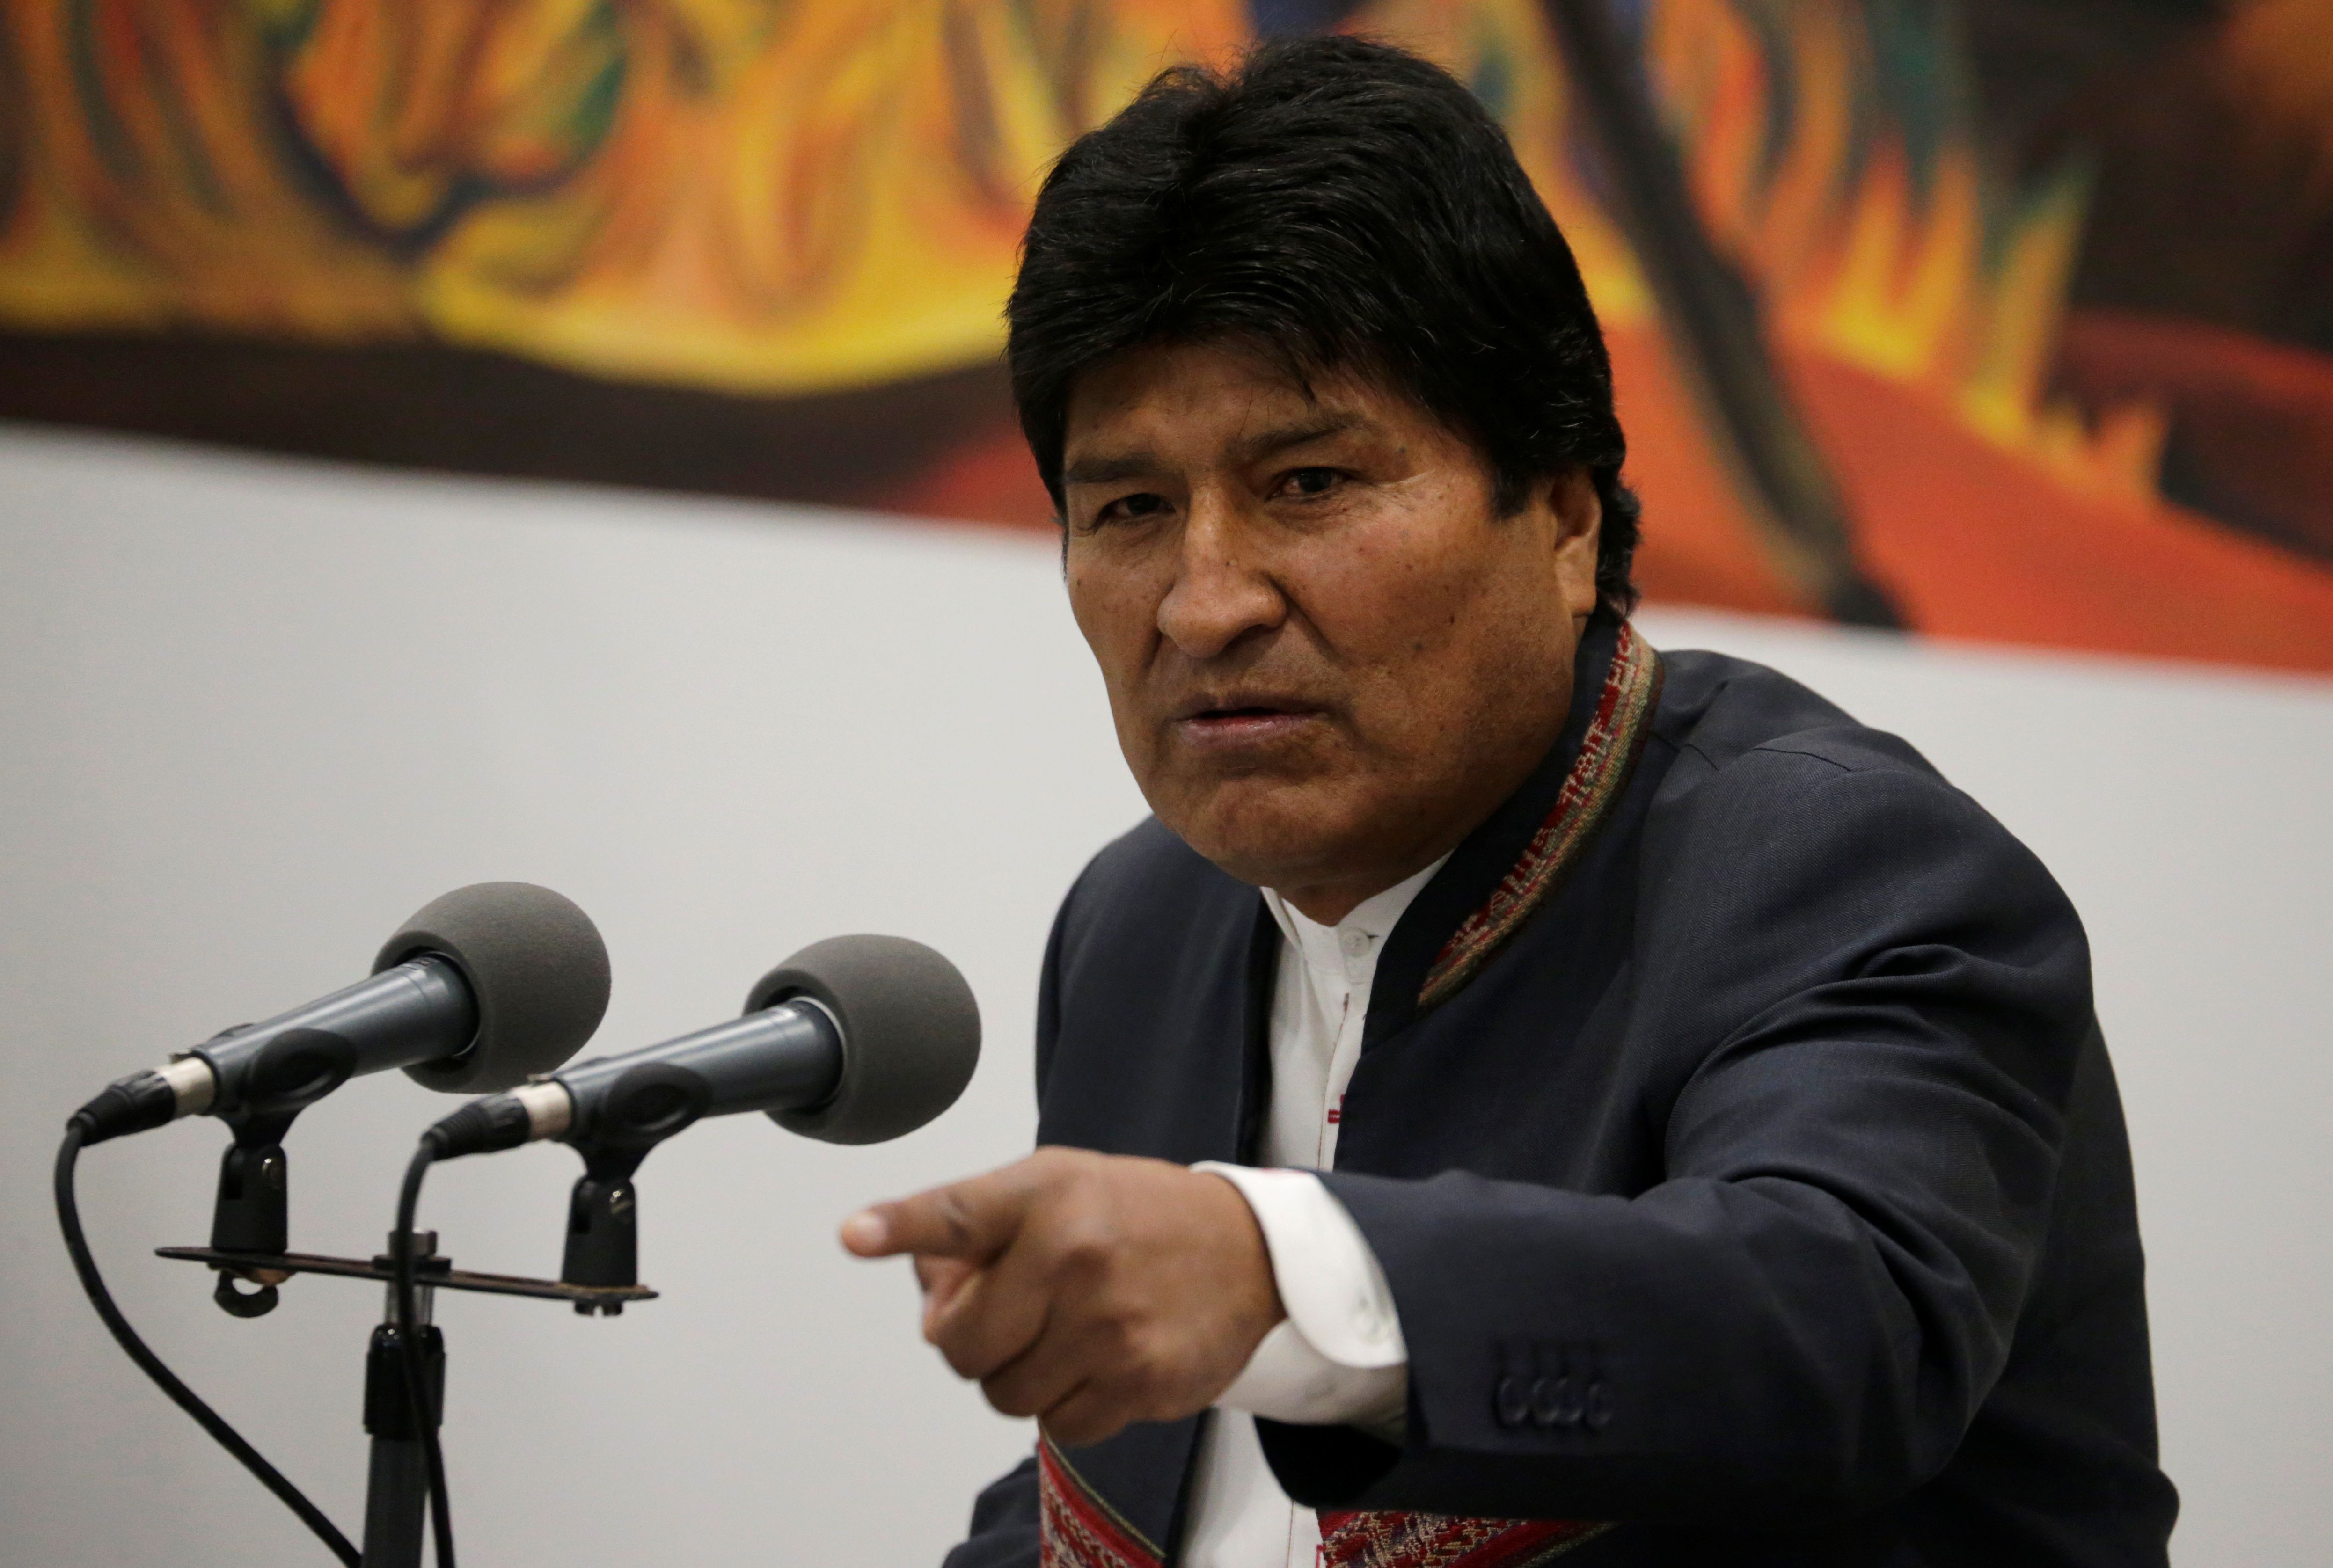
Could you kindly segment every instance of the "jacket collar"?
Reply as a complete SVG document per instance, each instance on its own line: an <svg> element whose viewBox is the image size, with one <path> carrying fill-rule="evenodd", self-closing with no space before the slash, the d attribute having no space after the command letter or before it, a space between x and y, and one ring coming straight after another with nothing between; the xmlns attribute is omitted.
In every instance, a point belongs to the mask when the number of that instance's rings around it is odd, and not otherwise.
<svg viewBox="0 0 2333 1568"><path fill-rule="evenodd" d="M1408 908L1388 938L1379 961L1362 1044L1364 1051L1459 990L1558 886L1624 788L1647 733L1661 686L1660 657L1627 622L1599 617L1591 621L1578 650L1570 712L1557 741L1523 784L1464 839Z"/></svg>

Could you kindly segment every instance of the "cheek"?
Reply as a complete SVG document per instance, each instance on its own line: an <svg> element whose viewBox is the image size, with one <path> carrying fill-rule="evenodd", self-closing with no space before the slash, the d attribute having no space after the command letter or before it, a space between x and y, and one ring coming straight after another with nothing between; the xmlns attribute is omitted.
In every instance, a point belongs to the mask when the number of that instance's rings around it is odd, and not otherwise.
<svg viewBox="0 0 2333 1568"><path fill-rule="evenodd" d="M1304 570L1309 615L1325 639L1354 666L1407 666L1436 656L1466 625L1485 594L1485 574L1480 550L1455 547L1450 528L1435 521L1397 517L1381 520L1332 541L1325 541Z"/></svg>
<svg viewBox="0 0 2333 1568"><path fill-rule="evenodd" d="M1154 770L1157 736L1152 717L1145 709L1146 677L1157 644L1157 595L1147 592L1138 576L1101 563L1077 560L1073 555L1066 576L1070 611L1102 677L1121 751L1138 780L1148 780Z"/></svg>
<svg viewBox="0 0 2333 1568"><path fill-rule="evenodd" d="M1147 598L1135 575L1104 562L1078 559L1074 544L1067 572L1067 590L1073 618L1112 689L1133 674L1128 663L1138 658L1156 626L1156 605Z"/></svg>

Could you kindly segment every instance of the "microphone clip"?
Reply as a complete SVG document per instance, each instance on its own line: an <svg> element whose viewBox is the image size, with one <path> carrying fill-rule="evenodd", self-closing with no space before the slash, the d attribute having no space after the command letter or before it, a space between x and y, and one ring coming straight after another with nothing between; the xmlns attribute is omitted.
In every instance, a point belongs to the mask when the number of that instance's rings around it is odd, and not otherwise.
<svg viewBox="0 0 2333 1568"><path fill-rule="evenodd" d="M215 1196L210 1247L220 1252L280 1255L288 1251L288 1156L281 1143L298 1113L293 1111L237 1112L226 1117L235 1137L222 1157ZM278 1305L274 1281L260 1281L257 1290L241 1291L228 1272L220 1273L214 1293L213 1301L230 1315L247 1319L264 1315Z"/></svg>
<svg viewBox="0 0 2333 1568"><path fill-rule="evenodd" d="M586 1133L569 1140L585 1160L585 1171L571 1189L561 1283L600 1289L637 1285L638 1200L631 1177L654 1147L698 1121L710 1103L711 1089L699 1074L665 1063L643 1063L628 1069L610 1089ZM616 1315L623 1310L621 1298L597 1296L575 1300L578 1314Z"/></svg>
<svg viewBox="0 0 2333 1568"><path fill-rule="evenodd" d="M562 1284L600 1289L636 1286L638 1282L638 1195L631 1178L654 1145L592 1143L577 1145L587 1167L571 1188L561 1280ZM624 1302L618 1297L578 1296L573 1305L580 1315L619 1315Z"/></svg>
<svg viewBox="0 0 2333 1568"><path fill-rule="evenodd" d="M215 1114L232 1129L235 1141L223 1153L216 1192L210 1247L220 1252L280 1255L288 1252L288 1157L282 1142L300 1113L347 1081L356 1065L356 1047L341 1035L312 1028L293 1028L274 1037L232 1084L230 1104ZM254 1272L258 1287L245 1292L232 1273L219 1273L213 1302L233 1317L254 1318L265 1315L277 1305L276 1282Z"/></svg>

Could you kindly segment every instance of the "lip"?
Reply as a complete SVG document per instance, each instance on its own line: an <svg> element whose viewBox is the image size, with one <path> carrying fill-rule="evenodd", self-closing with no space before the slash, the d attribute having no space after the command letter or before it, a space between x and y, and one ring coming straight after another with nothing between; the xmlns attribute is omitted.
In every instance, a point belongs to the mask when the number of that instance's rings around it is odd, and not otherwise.
<svg viewBox="0 0 2333 1568"><path fill-rule="evenodd" d="M1206 746L1238 748L1266 745L1283 739L1327 716L1321 708L1301 699L1279 693L1230 693L1195 698L1179 706L1171 721L1172 729L1188 741Z"/></svg>

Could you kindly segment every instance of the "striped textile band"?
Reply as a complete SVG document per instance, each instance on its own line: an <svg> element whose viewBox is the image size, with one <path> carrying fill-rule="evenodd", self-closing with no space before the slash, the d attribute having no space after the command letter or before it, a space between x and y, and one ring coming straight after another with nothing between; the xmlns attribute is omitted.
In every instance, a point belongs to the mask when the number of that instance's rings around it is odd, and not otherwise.
<svg viewBox="0 0 2333 1568"><path fill-rule="evenodd" d="M1658 655L1625 621L1619 627L1610 667L1578 755L1545 821L1486 902L1463 923L1441 950L1421 986L1418 1006L1424 1011L1453 995L1557 887L1625 785L1645 741L1662 684L1662 665Z"/></svg>
<svg viewBox="0 0 2333 1568"><path fill-rule="evenodd" d="M1404 1512L1344 1512L1323 1510L1320 1513L1322 1542L1318 1561L1325 1568L1528 1568L1549 1562L1612 1526L1606 1523L1574 1521L1514 1521Z"/></svg>
<svg viewBox="0 0 2333 1568"><path fill-rule="evenodd" d="M1535 1568L1612 1527L1608 1523L1577 1521L1520 1521L1386 1511L1319 1511L1322 1541L1317 1560L1321 1568ZM1049 1439L1040 1438L1040 1568L1165 1568L1158 1548L1086 1485Z"/></svg>
<svg viewBox="0 0 2333 1568"><path fill-rule="evenodd" d="M1163 1568L1163 1553L1085 1483L1053 1444L1041 1434L1038 1448L1040 1487L1040 1568Z"/></svg>

